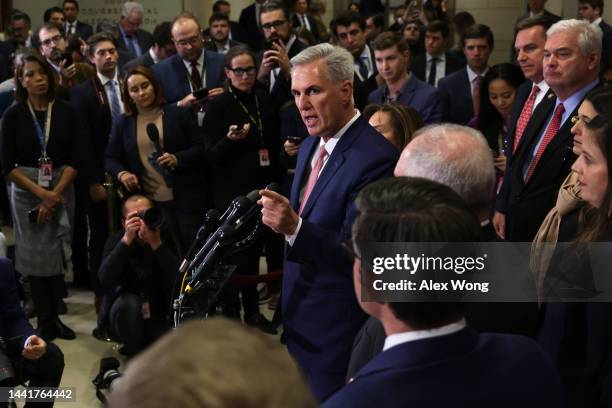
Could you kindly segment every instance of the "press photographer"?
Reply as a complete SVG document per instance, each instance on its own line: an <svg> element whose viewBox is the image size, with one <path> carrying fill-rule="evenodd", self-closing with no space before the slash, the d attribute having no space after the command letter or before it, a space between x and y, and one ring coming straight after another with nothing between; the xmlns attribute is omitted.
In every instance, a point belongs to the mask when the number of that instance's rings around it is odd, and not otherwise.
<svg viewBox="0 0 612 408"><path fill-rule="evenodd" d="M10 260L6 258L0 258L0 387L12 387L29 380L29 387L56 387L60 384L64 366L64 358L60 349L54 343L47 343L38 336L27 320L20 306L14 271ZM44 407L52 407L54 403L40 403L35 406ZM5 406L2 401L7 397L0 392L0 407ZM26 407L32 406L27 403Z"/></svg>
<svg viewBox="0 0 612 408"><path fill-rule="evenodd" d="M140 195L133 195L126 200L123 206L123 230L119 232L107 242L102 263L99 272L100 283L107 288L109 295L103 304L104 322L112 339L122 342L124 346L119 352L129 356L136 354L166 331L169 327L166 319L173 280L179 265L178 259L161 240L160 229L163 219L162 213L147 197Z"/></svg>

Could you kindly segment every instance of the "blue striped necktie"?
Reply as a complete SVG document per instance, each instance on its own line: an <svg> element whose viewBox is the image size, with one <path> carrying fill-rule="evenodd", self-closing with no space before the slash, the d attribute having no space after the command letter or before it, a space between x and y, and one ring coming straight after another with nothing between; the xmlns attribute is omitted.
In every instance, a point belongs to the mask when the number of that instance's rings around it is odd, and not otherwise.
<svg viewBox="0 0 612 408"><path fill-rule="evenodd" d="M110 101L111 115L114 123L121 113L121 109L119 99L117 94L115 85L114 80L111 80L106 83L108 85L110 93Z"/></svg>

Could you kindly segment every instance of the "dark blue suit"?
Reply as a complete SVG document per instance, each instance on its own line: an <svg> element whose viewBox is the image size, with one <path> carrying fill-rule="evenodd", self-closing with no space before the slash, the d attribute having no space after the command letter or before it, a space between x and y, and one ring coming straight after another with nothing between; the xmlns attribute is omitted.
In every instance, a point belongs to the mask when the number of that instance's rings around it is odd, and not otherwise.
<svg viewBox="0 0 612 408"><path fill-rule="evenodd" d="M21 375L22 381L29 381L29 387L56 387L60 384L64 366L64 358L62 352L55 344L48 342L46 352L41 358L34 360L23 358L21 354L24 348L25 342L28 338L36 333L28 321L20 305L12 262L3 256L0 260L0 336L7 340L8 345L7 356L19 370L17 375ZM6 386L17 386L16 380L7 380ZM41 407L53 404L40 404ZM4 394L0 389L0 396Z"/></svg>
<svg viewBox="0 0 612 408"><path fill-rule="evenodd" d="M171 105L166 105L163 109L163 140L164 150L177 156L178 164L172 173L174 201L177 210L182 212L189 213L206 209L209 202L206 186L206 179L203 167L203 137L193 121L190 111ZM138 176L142 186L142 177L145 171L139 155L136 131L136 115L127 116L123 114L117 121L112 131L105 155L105 167L116 178L118 173L127 170Z"/></svg>
<svg viewBox="0 0 612 408"><path fill-rule="evenodd" d="M173 56L163 60L152 66L151 69L160 82L167 102L170 103L175 103L191 93L190 83L188 78L189 74L181 57L177 53ZM209 89L223 86L223 82L225 78L224 69L224 56L218 53L206 50L202 50L205 52L206 86Z"/></svg>
<svg viewBox="0 0 612 408"><path fill-rule="evenodd" d="M322 401L344 384L344 378L350 355L353 338L367 317L360 309L354 294L352 275L352 263L342 251L341 242L350 237L352 224L356 216L354 201L359 191L366 185L378 179L391 175L399 152L367 123L363 117L359 117L339 140L321 173L301 215L303 222L293 245L288 247L283 279L282 298L283 321L288 349L298 363L317 398ZM300 189L306 184L314 151L319 149L320 137L308 137L301 145L291 195L291 205L297 212L299 205Z"/></svg>
<svg viewBox="0 0 612 408"><path fill-rule="evenodd" d="M375 357L357 373L353 380L324 404L323 408L342 407L375 407L379 408L396 407L512 407L562 407L562 392L559 378L544 353L533 340L522 336L487 334L479 334L473 329L467 328L453 334L403 343L389 349Z"/></svg>
<svg viewBox="0 0 612 408"><path fill-rule="evenodd" d="M466 125L474 116L471 89L466 67L443 78L438 83L438 88L442 93L444 103L448 121L462 125Z"/></svg>
<svg viewBox="0 0 612 408"><path fill-rule="evenodd" d="M411 75L409 79L402 89L397 102L411 107L419 113L426 124L439 123L443 121L444 115L443 105L441 93L434 87L418 79L415 75ZM384 103L385 99L386 85L382 85L369 95L368 100L369 103Z"/></svg>
<svg viewBox="0 0 612 408"><path fill-rule="evenodd" d="M30 336L36 334L34 330L26 318L24 313L20 306L19 299L12 262L7 258L0 258L0 337L9 338L20 337L19 344L23 346L26 339Z"/></svg>

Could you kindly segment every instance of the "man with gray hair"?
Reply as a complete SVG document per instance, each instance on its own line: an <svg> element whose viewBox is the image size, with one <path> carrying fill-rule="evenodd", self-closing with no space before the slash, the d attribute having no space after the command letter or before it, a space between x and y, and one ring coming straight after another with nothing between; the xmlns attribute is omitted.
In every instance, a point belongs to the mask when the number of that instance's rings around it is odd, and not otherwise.
<svg viewBox="0 0 612 408"><path fill-rule="evenodd" d="M537 106L528 122L506 170L504 182L496 201L496 211L493 222L499 236L511 241L532 241L545 217L555 203L558 191L563 181L569 173L576 156L572 152L573 138L570 130L573 125L570 119L577 114L577 110L588 91L598 85L598 76L602 45L602 30L586 21L571 19L558 22L548 29L543 58L544 79L553 91L555 95L550 94Z"/></svg>
<svg viewBox="0 0 612 408"><path fill-rule="evenodd" d="M144 13L144 9L143 5L137 2L132 2L128 1L123 4L121 10L121 16L118 24L119 50L122 60L129 61L140 56L148 51L153 44L153 40L152 35L148 32L139 28L142 23Z"/></svg>
<svg viewBox="0 0 612 408"><path fill-rule="evenodd" d="M394 175L399 176L421 177L435 181L450 187L463 198L484 226L490 225L488 220L491 202L494 194L495 174L492 153L483 135L477 130L467 127L454 124L431 125L421 129L415 134L415 138L404 149L395 168Z"/></svg>
<svg viewBox="0 0 612 408"><path fill-rule="evenodd" d="M359 307L355 297L351 275L351 261L343 252L341 243L350 238L352 224L357 214L354 201L359 191L370 182L390 175L398 157L397 150L380 134L374 130L354 107L353 96L354 59L347 50L327 44L320 44L304 50L292 59L292 92L297 107L310 136L303 141L299 151L290 200L272 191L262 190L260 203L263 207L263 222L276 232L284 235L288 244L286 254L281 298L284 332L288 350L298 363L318 400L323 401L343 385L353 339L366 317Z"/></svg>

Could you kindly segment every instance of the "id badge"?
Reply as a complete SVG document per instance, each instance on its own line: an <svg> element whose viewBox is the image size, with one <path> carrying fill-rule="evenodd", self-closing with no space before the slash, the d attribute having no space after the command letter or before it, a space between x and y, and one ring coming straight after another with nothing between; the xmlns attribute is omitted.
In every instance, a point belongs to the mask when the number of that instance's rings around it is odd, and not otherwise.
<svg viewBox="0 0 612 408"><path fill-rule="evenodd" d="M151 317L150 303L148 301L144 301L142 304L142 315L143 319L150 319Z"/></svg>
<svg viewBox="0 0 612 408"><path fill-rule="evenodd" d="M259 153L259 158L260 166L265 167L270 166L270 162L269 153L267 149L260 149L258 153Z"/></svg>
<svg viewBox="0 0 612 408"><path fill-rule="evenodd" d="M51 159L47 157L42 157L39 159L38 180L38 185L42 187L48 188L51 186L53 171L53 165Z"/></svg>

